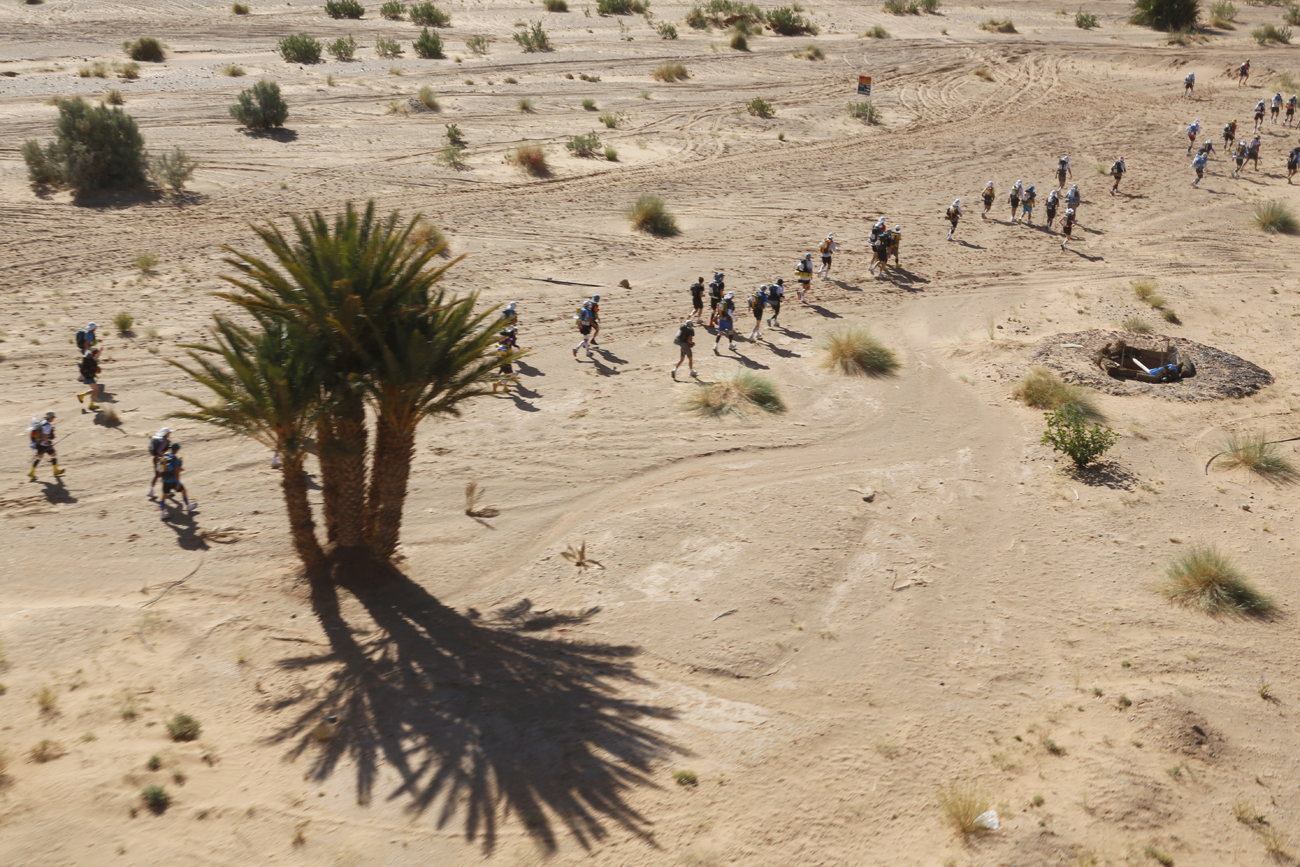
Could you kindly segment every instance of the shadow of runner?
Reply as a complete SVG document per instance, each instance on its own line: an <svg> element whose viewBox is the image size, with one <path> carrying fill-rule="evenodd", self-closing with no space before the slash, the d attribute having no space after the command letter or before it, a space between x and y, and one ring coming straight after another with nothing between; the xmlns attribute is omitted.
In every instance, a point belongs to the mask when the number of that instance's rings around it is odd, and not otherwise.
<svg viewBox="0 0 1300 867"><path fill-rule="evenodd" d="M653 761L681 751L642 723L645 719L673 719L675 712L620 697L618 684L647 684L629 662L637 648L526 635L519 623L484 626L447 607L400 572L340 567L339 586L354 595L374 622L351 624L341 614L336 586L327 577L312 580L312 604L330 642L330 653L286 660L281 666L294 671L326 666L327 679L315 692L280 703L275 709L301 702L296 718L272 737L272 743L293 743L289 756L311 755L310 779L324 780L346 759L355 764L358 803L370 802L381 763L396 771L402 782L385 799L408 799L410 811L421 813L437 806L437 827L442 828L462 813L466 839L481 839L485 852L495 847L500 821L514 816L533 840L550 852L557 848L557 823L585 848L606 836L609 822L650 840L650 822L627 804L626 795L634 786L655 785L648 775ZM317 748L312 731L326 715L338 716L334 736Z"/></svg>

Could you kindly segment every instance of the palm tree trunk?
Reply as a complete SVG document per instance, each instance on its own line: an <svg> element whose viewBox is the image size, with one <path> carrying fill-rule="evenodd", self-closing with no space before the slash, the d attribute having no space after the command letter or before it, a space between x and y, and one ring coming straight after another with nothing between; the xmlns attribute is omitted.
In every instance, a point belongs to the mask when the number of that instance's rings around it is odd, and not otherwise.
<svg viewBox="0 0 1300 867"><path fill-rule="evenodd" d="M308 571L317 569L324 564L324 553L315 535L315 525L308 497L307 479L304 472L302 455L297 453L284 453L282 469L282 489L286 505L293 544L298 555Z"/></svg>
<svg viewBox="0 0 1300 867"><path fill-rule="evenodd" d="M391 562L400 539L401 523L414 449L414 426L393 426L381 416L377 425L375 458L372 469L370 494L368 539L374 560L385 563Z"/></svg>
<svg viewBox="0 0 1300 867"><path fill-rule="evenodd" d="M336 532L333 540L340 546L356 547L364 544L366 517L366 477L367 433L364 405L358 400L349 400L334 413L332 420L333 448L329 449L329 474L336 493L335 510Z"/></svg>
<svg viewBox="0 0 1300 867"><path fill-rule="evenodd" d="M337 542L339 522L338 516L339 500L338 480L340 473L338 463L338 453L340 446L334 431L333 420L327 416L318 423L317 453L321 469L321 481L323 508L327 542Z"/></svg>

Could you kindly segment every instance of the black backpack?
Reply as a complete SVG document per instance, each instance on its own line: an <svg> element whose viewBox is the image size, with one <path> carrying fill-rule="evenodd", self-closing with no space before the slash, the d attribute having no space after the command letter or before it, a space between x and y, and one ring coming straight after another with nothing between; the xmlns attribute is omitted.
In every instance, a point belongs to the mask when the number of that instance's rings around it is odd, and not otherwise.
<svg viewBox="0 0 1300 867"><path fill-rule="evenodd" d="M79 351L84 351L86 348L86 331L83 329L77 331L75 335L75 342Z"/></svg>
<svg viewBox="0 0 1300 867"><path fill-rule="evenodd" d="M694 338L694 326L690 323L684 323L679 329L678 338L684 342Z"/></svg>

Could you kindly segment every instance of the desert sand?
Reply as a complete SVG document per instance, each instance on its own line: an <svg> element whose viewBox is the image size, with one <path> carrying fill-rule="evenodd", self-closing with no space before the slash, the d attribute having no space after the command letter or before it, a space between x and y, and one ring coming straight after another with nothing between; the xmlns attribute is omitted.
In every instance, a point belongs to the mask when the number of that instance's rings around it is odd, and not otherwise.
<svg viewBox="0 0 1300 867"><path fill-rule="evenodd" d="M543 13L540 3L448 2L447 60L414 59L409 22L329 20L318 3L257 4L238 18L224 4L51 0L0 9L0 108L7 133L0 166L3 359L0 626L0 863L7 865L984 865L1269 864L1268 844L1300 854L1300 651L1293 642L1296 491L1203 465L1228 433L1297 434L1295 238L1265 234L1249 221L1257 201L1295 198L1283 166L1297 131L1266 125L1260 171L1233 180L1222 152L1196 191L1181 129L1196 117L1215 140L1295 67L1289 47L1257 47L1249 29L1281 18L1279 7L1243 7L1236 28L1184 47L1128 23L1125 3L1092 4L1102 26L1085 32L1058 3L943 4L938 15L890 16L874 6L819 0L808 9L817 37L753 36L748 53L682 23L689 6L653 4L653 23L673 21L681 38L663 41L644 17ZM382 211L421 212L446 230L456 256L449 285L520 306L524 388L422 427L403 537L402 581L314 594L298 578L274 471L262 447L168 416L194 387L169 364L220 309L223 244L256 253L255 224L374 198ZM1163 334L1215 347L1266 369L1276 381L1247 398L1183 402L1140 391L1096 398L1120 438L1102 472L1080 476L1040 441L1044 416L1010 397L1036 349L1055 335L1116 328L1133 316ZM691 382L669 378L689 283L723 269L738 297L792 269L831 230L843 248L806 307L788 295L781 328L715 356L701 330L696 355L701 380L751 368L778 384L787 412L717 421L681 411ZM32 191L18 150L22 140L51 138L54 95L98 97L117 86L153 151L180 145L202 163L185 197L91 199ZM1278 605L1266 619L1216 619L1172 605L1155 590L1163 563L1194 542L1216 542ZM897 376L856 380L821 368L817 339L841 323L866 324L900 354ZM177 430L197 513L164 524L148 498L147 436L165 423ZM100 322L114 428L77 404L73 331ZM226 113L237 92L262 77L279 82L291 109L286 134L250 137ZM971 779L985 790L1003 828L966 841L946 823L936 793ZM1065 153L1084 198L1070 251L1042 229L1042 200ZM285 64L273 51L279 37L301 31L328 41L351 32L362 46L353 63ZM159 36L170 54L134 82L78 77L81 65L122 60L123 39ZM25 478L29 418L56 411L64 479ZM631 231L623 212L644 191L664 196L683 233L663 240ZM900 273L872 278L866 236L878 215L904 227ZM572 357L574 307L593 290L602 293L602 346L593 359ZM870 127L845 115L858 74L872 74L884 124ZM1010 225L1004 194L1018 177L1041 193L1033 227ZM545 144L554 175L531 179L503 161L520 142ZM556 51L525 55L510 38L516 22L542 19ZM562 143L596 129L619 161L571 158ZM1153 279L1180 323L1170 324L1133 296L1134 279ZM466 134L468 168L437 162L447 122ZM388 113L425 84L437 89L441 112ZM170 741L164 722L182 712L201 723L197 741ZM493 518L464 515L466 483L484 486ZM651 80L658 63L681 58L692 77L672 85ZM165 785L173 800L161 815L141 807L142 786ZM1122 154L1130 167L1118 197L1101 171ZM952 243L942 211L959 196L967 213ZM998 186L991 220L979 217L978 192L989 179ZM578 571L562 554L582 544L602 566ZM402 60L375 57L379 36L404 42ZM1010 17L1017 34L982 32L980 21ZM1247 56L1255 68L1246 88L1228 73ZM768 120L745 113L755 95L775 106ZM129 337L108 325L123 310L137 319ZM48 739L61 757L36 762L30 750ZM1181 100L1183 75L1195 70L1195 100ZM485 56L465 48L474 34L493 40ZM821 62L792 56L809 43L825 51ZM859 38L877 24L894 38Z"/></svg>

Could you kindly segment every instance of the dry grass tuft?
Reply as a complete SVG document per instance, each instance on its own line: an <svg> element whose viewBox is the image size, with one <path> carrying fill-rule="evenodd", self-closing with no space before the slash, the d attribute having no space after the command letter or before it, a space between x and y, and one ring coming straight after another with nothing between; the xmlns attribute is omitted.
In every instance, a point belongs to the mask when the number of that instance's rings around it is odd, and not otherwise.
<svg viewBox="0 0 1300 867"><path fill-rule="evenodd" d="M1286 202L1282 200L1269 200L1255 205L1252 214L1252 221L1263 230L1271 234L1294 234L1300 231L1300 223Z"/></svg>
<svg viewBox="0 0 1300 867"><path fill-rule="evenodd" d="M687 69L685 65L679 62L663 63L652 72L652 76L656 81L671 82L675 82L685 80L690 77Z"/></svg>
<svg viewBox="0 0 1300 867"><path fill-rule="evenodd" d="M55 760L66 754L66 749L58 742L48 739L43 739L30 749L29 756L33 762L44 763Z"/></svg>
<svg viewBox="0 0 1300 867"><path fill-rule="evenodd" d="M712 384L701 384L695 388L685 402L685 408L704 416L715 417L730 415L745 417L757 408L772 413L784 411L785 407L774 384L770 380L747 371L742 371L722 378Z"/></svg>
<svg viewBox="0 0 1300 867"><path fill-rule="evenodd" d="M1077 409L1087 418L1100 421L1105 417L1097 405L1094 397L1090 391L1080 386L1063 381L1055 372L1043 367L1036 366L1031 368L1012 392L1013 397L1031 407L1046 410L1056 410L1068 405Z"/></svg>
<svg viewBox="0 0 1300 867"><path fill-rule="evenodd" d="M549 177L550 171L545 152L541 145L531 144L533 145L521 145L514 150L510 159L514 164L527 173L536 177Z"/></svg>
<svg viewBox="0 0 1300 867"><path fill-rule="evenodd" d="M658 196L649 193L640 195L628 213L628 217L634 229L662 237L669 237L678 235L680 231L675 218L667 209L664 200Z"/></svg>
<svg viewBox="0 0 1300 867"><path fill-rule="evenodd" d="M985 833L987 829L975 822L978 816L990 809L990 800L976 781L952 782L938 793L939 804L946 820L958 833L967 836Z"/></svg>
<svg viewBox="0 0 1300 867"><path fill-rule="evenodd" d="M1282 455L1275 445L1266 442L1264 433L1236 435L1232 433L1223 444L1222 465L1228 468L1240 468L1248 470L1261 478L1278 485L1290 485L1300 481L1300 477L1291 461Z"/></svg>
<svg viewBox="0 0 1300 867"><path fill-rule="evenodd" d="M481 498L485 493L485 489L479 488L476 482L472 481L466 484L465 493L465 514L470 517L481 518L497 517L499 510L493 507L482 505Z"/></svg>
<svg viewBox="0 0 1300 867"><path fill-rule="evenodd" d="M1246 615L1259 616L1269 613L1273 607L1271 600L1251 586L1247 579L1227 557L1210 544L1195 544L1167 564L1164 571L1165 579L1161 592L1170 600L1186 607L1197 608L1213 616L1230 615Z"/></svg>
<svg viewBox="0 0 1300 867"><path fill-rule="evenodd" d="M1150 334L1153 330L1151 325L1141 318L1136 316L1125 317L1120 324L1122 329L1128 332L1136 334Z"/></svg>
<svg viewBox="0 0 1300 867"><path fill-rule="evenodd" d="M984 81L990 82L994 80L994 76L987 67L982 66L975 69L973 73L976 77Z"/></svg>
<svg viewBox="0 0 1300 867"><path fill-rule="evenodd" d="M895 352L876 339L865 326L851 325L840 328L825 335L818 344L826 353L821 366L849 375L862 375L877 377L892 375L900 365Z"/></svg>
<svg viewBox="0 0 1300 867"><path fill-rule="evenodd" d="M424 246L444 257L450 256L449 240L441 229L426 219L422 219L416 225L408 237L408 243L413 246Z"/></svg>
<svg viewBox="0 0 1300 867"><path fill-rule="evenodd" d="M984 31L1005 34L1013 34L1018 32L1010 18L1001 20L991 19L979 24L979 29Z"/></svg>

